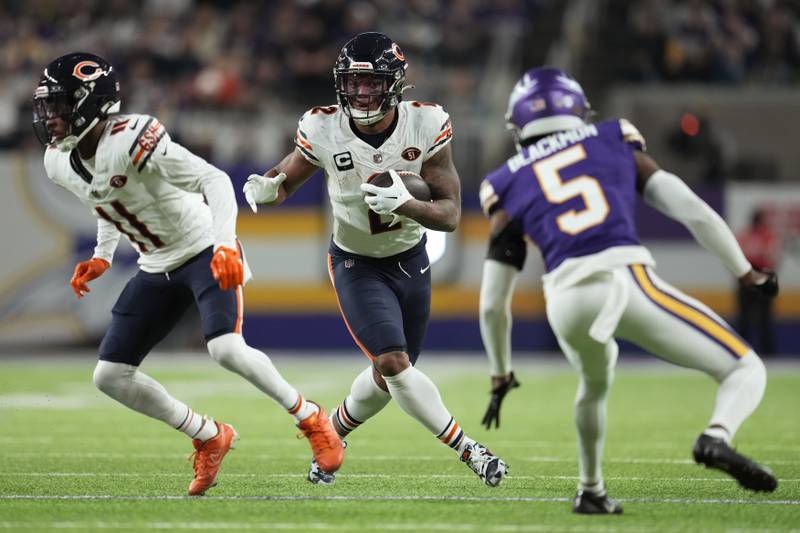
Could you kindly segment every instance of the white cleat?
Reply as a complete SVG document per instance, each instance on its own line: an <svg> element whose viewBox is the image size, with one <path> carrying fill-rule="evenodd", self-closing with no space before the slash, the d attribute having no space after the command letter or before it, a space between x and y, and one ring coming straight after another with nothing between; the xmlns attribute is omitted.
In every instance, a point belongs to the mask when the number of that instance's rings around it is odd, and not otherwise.
<svg viewBox="0 0 800 533"><path fill-rule="evenodd" d="M335 484L335 472L327 472L321 469L315 458L312 459L307 476L307 480L313 484L330 485ZM343 440L342 441L343 448L347 449L347 441Z"/></svg>
<svg viewBox="0 0 800 533"><path fill-rule="evenodd" d="M461 461L466 463L480 478L488 487L497 487L507 475L508 469L506 464L503 460L496 456L482 444L475 442L476 443L467 445L460 458Z"/></svg>
<svg viewBox="0 0 800 533"><path fill-rule="evenodd" d="M331 485L335 483L335 472L327 472L321 469L317 463L316 459L312 459L310 467L307 476L308 481L314 484Z"/></svg>

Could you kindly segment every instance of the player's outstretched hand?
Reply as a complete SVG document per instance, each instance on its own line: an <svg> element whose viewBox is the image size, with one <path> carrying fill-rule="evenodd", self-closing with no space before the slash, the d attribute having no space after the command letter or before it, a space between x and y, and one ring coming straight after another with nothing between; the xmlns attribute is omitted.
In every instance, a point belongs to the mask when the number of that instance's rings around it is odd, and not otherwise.
<svg viewBox="0 0 800 533"><path fill-rule="evenodd" d="M285 173L282 172L273 177L270 177L257 174L251 174L248 178L243 188L246 200L253 212L257 212L257 203L269 203L275 201L278 196L280 186L287 177Z"/></svg>
<svg viewBox="0 0 800 533"><path fill-rule="evenodd" d="M487 429L491 429L491 426L494 421L495 428L499 428L500 418L500 410L504 396L512 389L520 386L512 371L508 378L495 386L497 378L493 378L493 389L492 387L490 402L481 422Z"/></svg>
<svg viewBox="0 0 800 533"><path fill-rule="evenodd" d="M237 250L224 246L219 246L215 251L211 263L211 269L214 279L218 281L221 289L224 290L234 289L243 283L244 273L243 263Z"/></svg>
<svg viewBox="0 0 800 533"><path fill-rule="evenodd" d="M100 258L91 258L90 260L84 261L77 264L70 282L72 289L79 299L83 297L85 293L90 293L88 282L100 277L111 265L105 260Z"/></svg>
<svg viewBox="0 0 800 533"><path fill-rule="evenodd" d="M389 215L394 214L394 211L413 198L397 172L394 170L389 170L392 180L392 184L387 187L379 187L369 183L362 183L360 187L363 192L367 193L364 199L371 210L380 215ZM395 219L392 224L397 221Z"/></svg>
<svg viewBox="0 0 800 533"><path fill-rule="evenodd" d="M779 293L779 288L777 276L773 271L761 270L753 268L746 274L739 279L740 283L749 289L757 292L768 298L773 298Z"/></svg>

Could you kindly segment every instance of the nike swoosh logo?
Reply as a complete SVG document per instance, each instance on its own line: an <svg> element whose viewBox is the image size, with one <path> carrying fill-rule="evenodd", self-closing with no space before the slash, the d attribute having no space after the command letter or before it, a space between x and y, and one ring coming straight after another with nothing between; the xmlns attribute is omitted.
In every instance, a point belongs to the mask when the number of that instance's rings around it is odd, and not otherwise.
<svg viewBox="0 0 800 533"><path fill-rule="evenodd" d="M430 264L425 267L420 269L420 273L423 274L429 270L431 266Z"/></svg>
<svg viewBox="0 0 800 533"><path fill-rule="evenodd" d="M132 125L130 127L131 130L134 130L138 124L139 120L138 118L135 123Z"/></svg>

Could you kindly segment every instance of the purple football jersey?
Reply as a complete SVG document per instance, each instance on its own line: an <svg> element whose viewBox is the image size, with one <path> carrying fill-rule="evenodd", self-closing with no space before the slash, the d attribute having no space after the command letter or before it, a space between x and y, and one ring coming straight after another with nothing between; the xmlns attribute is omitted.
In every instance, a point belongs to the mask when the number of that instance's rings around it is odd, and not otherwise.
<svg viewBox="0 0 800 533"><path fill-rule="evenodd" d="M634 222L634 208L636 200L636 170L633 151L643 147L640 135L623 134L621 120L611 120L549 135L526 147L486 177L496 196L483 204L490 209L497 207L506 210L540 249L548 272L554 269L566 259L593 254L614 246L640 244ZM628 122L625 127L636 131Z"/></svg>

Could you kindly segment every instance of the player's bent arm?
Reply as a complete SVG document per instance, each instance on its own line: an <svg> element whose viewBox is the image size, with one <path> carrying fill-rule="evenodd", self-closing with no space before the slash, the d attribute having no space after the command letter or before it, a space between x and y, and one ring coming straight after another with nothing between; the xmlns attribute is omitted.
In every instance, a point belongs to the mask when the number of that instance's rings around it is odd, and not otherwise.
<svg viewBox="0 0 800 533"><path fill-rule="evenodd" d="M753 268L745 257L735 237L725 222L709 205L698 196L677 176L661 169L652 158L641 152L635 152L637 171L637 186L645 202L669 217L683 224L701 245L719 257L726 267L740 279L746 276Z"/></svg>
<svg viewBox="0 0 800 533"><path fill-rule="evenodd" d="M153 154L143 171L154 175L185 191L203 194L209 206L212 216L212 226L215 248L222 246L236 250L236 220L238 209L231 180L227 174L166 136L153 150Z"/></svg>
<svg viewBox="0 0 800 533"><path fill-rule="evenodd" d="M274 201L265 203L265 205L280 205L318 171L319 167L309 162L302 154L297 147L292 152L282 159L279 164L267 171L264 175L268 177L274 177L281 173L285 174L286 178L281 184L278 190L278 196Z"/></svg>
<svg viewBox="0 0 800 533"><path fill-rule="evenodd" d="M448 144L422 164L420 174L427 183L431 191L432 202L424 202L414 199L408 201L396 209L395 213L414 219L422 225L430 229L451 232L457 228L461 216L460 181L452 157L452 147Z"/></svg>
<svg viewBox="0 0 800 533"><path fill-rule="evenodd" d="M110 222L101 218L97 218L97 243L92 257L105 260L110 266L113 261L113 256L117 247L121 234L117 228Z"/></svg>

